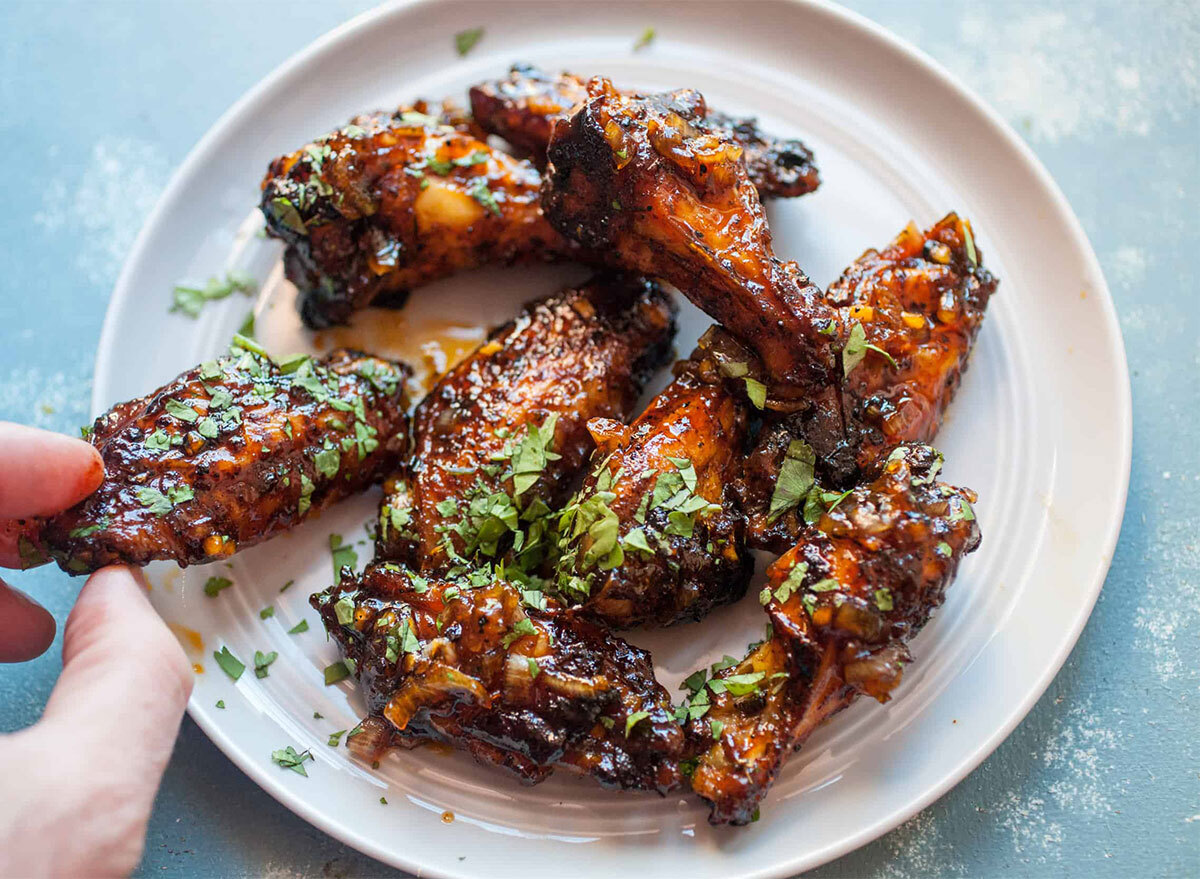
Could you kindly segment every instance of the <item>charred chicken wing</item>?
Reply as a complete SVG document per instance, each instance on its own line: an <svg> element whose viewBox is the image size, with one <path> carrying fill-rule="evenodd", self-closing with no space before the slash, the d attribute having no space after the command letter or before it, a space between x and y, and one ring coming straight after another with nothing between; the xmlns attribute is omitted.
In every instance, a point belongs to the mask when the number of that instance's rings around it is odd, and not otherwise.
<svg viewBox="0 0 1200 879"><path fill-rule="evenodd" d="M313 329L345 321L351 313L374 302L399 304L409 289L467 268L551 257L565 245L544 220L539 203L540 174L533 165L492 149L458 118L441 118L407 109L356 118L351 124L272 162L262 185L261 206L271 234L284 240L286 273L301 291L299 304L304 321Z"/></svg>
<svg viewBox="0 0 1200 879"><path fill-rule="evenodd" d="M475 121L486 130L507 140L539 165L544 164L553 122L587 98L587 81L570 73L550 74L530 65L513 65L507 78L483 83L472 88L470 94L472 111ZM680 104L681 112L723 139L731 140L742 147L742 160L761 198L801 196L816 189L820 181L811 151L801 141L777 139L760 132L754 118L733 118L708 108L702 96L693 91L681 91L668 98Z"/></svg>
<svg viewBox="0 0 1200 879"><path fill-rule="evenodd" d="M441 742L469 752L480 762L504 768L526 784L542 781L558 766L595 777L605 787L667 792L680 786L685 740L665 690L655 680L649 656L580 617L546 602L539 592L530 596L507 582L486 579L460 583L424 579L392 563L374 564L359 577L344 576L340 585L311 597L327 628L353 666L369 708L367 746L358 744L358 751L373 760L390 746L412 747L425 742Z"/></svg>
<svg viewBox="0 0 1200 879"><path fill-rule="evenodd" d="M882 251L868 250L829 287L825 299L837 309L843 380L835 394L828 390L816 406L778 418L765 428L753 453L748 457L740 492L748 518L752 546L782 551L792 544L805 519L805 495L780 497L780 476L801 440L814 450L817 480L828 489L846 489L856 484L882 451L901 442L931 442L957 388L998 280L985 269L968 222L951 213L923 234L912 224Z"/></svg>
<svg viewBox="0 0 1200 879"><path fill-rule="evenodd" d="M660 365L669 351L675 327L673 302L657 285L632 276L605 276L532 305L441 380L414 412L414 451L410 467L388 482L378 533L380 557L401 560L422 573L443 572L461 563L494 560L511 549L523 570L534 571L553 542L545 530L551 511L561 506L594 446L586 426L590 418L628 419L650 373Z"/></svg>
<svg viewBox="0 0 1200 879"><path fill-rule="evenodd" d="M743 662L716 672L710 681L699 673L687 682L693 693L679 712L689 722L689 736L704 749L692 776L693 789L712 804L712 823L747 824L789 754L824 720L863 693L885 703L911 658L906 645L940 604L962 558L979 546L980 534L971 505L975 493L936 481L942 456L927 445L901 445L885 458L874 481L853 491L802 533L798 544L772 565L760 599L770 615L772 636L753 648Z"/></svg>
<svg viewBox="0 0 1200 879"><path fill-rule="evenodd" d="M647 97L621 95L606 79L589 82L587 99L573 115L555 120L549 147L544 199L547 217L558 230L612 264L669 281L758 354L771 380L771 396L778 401L803 401L837 381L837 315L796 264L775 258L764 210L742 160L744 147L703 127L700 116L679 93Z"/></svg>
<svg viewBox="0 0 1200 879"><path fill-rule="evenodd" d="M562 539L557 588L566 601L579 602L581 611L616 628L642 624L666 625L687 620L698 620L716 606L742 597L753 569L753 559L745 549L743 520L729 486L740 467L747 426L746 395L733 392L701 347L690 359L677 365L677 378L628 426L610 419L594 418L588 426L597 442L596 465L560 521Z"/></svg>
<svg viewBox="0 0 1200 879"><path fill-rule="evenodd" d="M165 558L186 566L222 559L285 531L331 503L378 482L399 463L408 445L405 390L406 366L339 349L320 361L300 356L275 363L254 343L239 337L230 354L191 369L148 396L118 405L95 421L88 438L102 455L106 477L96 492L72 508L43 522L31 554L46 553L71 573L86 573L109 564L143 565Z"/></svg>

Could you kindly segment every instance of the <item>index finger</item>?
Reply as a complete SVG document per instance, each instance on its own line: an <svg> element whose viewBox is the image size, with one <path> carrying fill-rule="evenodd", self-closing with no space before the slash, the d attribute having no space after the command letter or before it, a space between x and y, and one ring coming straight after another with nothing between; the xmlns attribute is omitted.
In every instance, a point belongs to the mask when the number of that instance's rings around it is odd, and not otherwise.
<svg viewBox="0 0 1200 879"><path fill-rule="evenodd" d="M104 474L103 462L96 449L84 441L60 434L0 421L0 520L51 515L66 509L91 494L102 482Z"/></svg>

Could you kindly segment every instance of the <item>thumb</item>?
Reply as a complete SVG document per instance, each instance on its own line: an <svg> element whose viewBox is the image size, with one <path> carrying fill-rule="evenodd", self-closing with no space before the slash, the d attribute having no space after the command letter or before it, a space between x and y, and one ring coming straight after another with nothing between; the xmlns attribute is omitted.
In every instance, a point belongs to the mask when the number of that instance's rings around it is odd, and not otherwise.
<svg viewBox="0 0 1200 879"><path fill-rule="evenodd" d="M12 812L0 805L0 874L126 874L138 864L153 800L172 748L192 685L192 674L181 647L148 602L141 575L123 567L108 567L91 576L81 592L64 628L63 669L40 722L0 743L0 762L13 791L29 792L27 800L17 796ZM3 842L10 833L14 839L52 839L53 845L15 848ZM6 862L5 848L16 863Z"/></svg>

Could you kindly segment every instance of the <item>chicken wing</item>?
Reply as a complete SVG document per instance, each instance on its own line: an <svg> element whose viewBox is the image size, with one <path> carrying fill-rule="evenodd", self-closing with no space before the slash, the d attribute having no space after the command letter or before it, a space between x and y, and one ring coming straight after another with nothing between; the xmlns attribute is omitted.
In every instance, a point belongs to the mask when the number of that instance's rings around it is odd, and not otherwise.
<svg viewBox="0 0 1200 879"><path fill-rule="evenodd" d="M942 455L926 445L901 445L886 457L872 483L853 490L844 500L801 533L799 543L769 568L767 585L759 596L770 617L772 634L766 642L754 646L742 662L718 671L706 682L703 673L688 679L691 695L679 712L688 722L689 736L703 750L692 775L693 789L712 804L711 822L741 824L750 821L785 760L821 722L863 693L885 703L901 680L903 666L911 660L906 645L940 604L962 558L979 547L980 533L971 505L975 493L936 481Z"/></svg>
<svg viewBox="0 0 1200 879"><path fill-rule="evenodd" d="M374 564L357 578L344 568L342 583L310 599L353 668L368 705L370 741L357 747L367 759L376 759L390 746L413 747L425 742L441 742L469 752L482 763L504 768L527 784L542 781L558 766L589 775L606 787L664 792L679 788L685 740L665 690L655 680L649 656L584 619L547 602L538 592L530 607L517 587L499 580L458 583L424 579L393 563Z"/></svg>
<svg viewBox="0 0 1200 879"><path fill-rule="evenodd" d="M550 512L561 506L594 446L587 430L588 418L601 417L623 421L630 416L647 379L667 356L675 330L673 301L657 285L632 276L611 275L533 304L441 380L414 412L414 451L410 468L387 483L379 530L379 557L401 560L422 573L443 572L460 563L496 559L512 548L523 571L534 571L553 542L545 529Z"/></svg>
<svg viewBox="0 0 1200 879"><path fill-rule="evenodd" d="M518 64L512 67L507 78L482 83L469 90L473 117L482 128L507 140L540 166L544 164L553 122L588 97L586 80L566 72L553 75L531 65ZM742 160L761 198L801 196L816 189L821 181L811 152L801 141L774 138L759 131L755 119L731 117L707 107L702 96L694 91L680 91L672 97L684 106L681 111L723 139L731 140L743 147Z"/></svg>
<svg viewBox="0 0 1200 879"><path fill-rule="evenodd" d="M566 601L579 602L581 611L615 628L644 624L664 625L701 618L715 606L741 598L754 568L752 556L745 550L743 520L729 486L739 469L748 426L745 394L732 391L702 347L688 360L677 364L677 378L628 426L610 419L596 418L588 424L597 444L594 468L559 522L562 533L557 588Z"/></svg>
<svg viewBox="0 0 1200 879"><path fill-rule="evenodd" d="M606 79L589 82L587 99L573 115L555 120L549 147L543 201L548 219L558 230L612 264L669 281L758 354L771 380L771 396L777 401L805 401L837 380L838 327L834 310L796 264L775 258L763 207L741 159L743 147L704 128L685 95L629 96L618 93Z"/></svg>
<svg viewBox="0 0 1200 879"><path fill-rule="evenodd" d="M551 258L567 246L544 220L539 203L540 174L532 164L491 149L463 120L451 114L441 118L405 108L393 114L380 113L356 118L349 125L272 162L262 185L261 207L271 234L285 241L286 274L300 290L299 308L306 323L314 329L346 321L350 313L373 303L400 304L409 289L467 268Z"/></svg>
<svg viewBox="0 0 1200 879"><path fill-rule="evenodd" d="M173 560L184 566L222 559L291 528L329 504L382 480L400 461L407 447L406 366L339 349L320 361L296 356L276 364L252 341L237 337L230 354L189 370L152 394L117 406L96 420L88 438L103 456L105 479L95 493L70 509L43 522L32 552L48 554L70 573L87 573L109 564L144 565L155 559Z"/></svg>
<svg viewBox="0 0 1200 879"><path fill-rule="evenodd" d="M881 452L901 442L931 442L957 388L998 280L985 268L968 221L952 213L923 233L912 223L883 251L868 250L829 287L825 298L837 311L842 350L842 381L835 396L828 390L819 405L775 419L764 429L754 451L748 456L739 492L748 517L751 545L780 552L789 547L804 524L806 507L811 520L814 510L802 490L780 485L780 476L798 439L814 451L816 480L827 489L846 489L860 481L863 470L879 458Z"/></svg>

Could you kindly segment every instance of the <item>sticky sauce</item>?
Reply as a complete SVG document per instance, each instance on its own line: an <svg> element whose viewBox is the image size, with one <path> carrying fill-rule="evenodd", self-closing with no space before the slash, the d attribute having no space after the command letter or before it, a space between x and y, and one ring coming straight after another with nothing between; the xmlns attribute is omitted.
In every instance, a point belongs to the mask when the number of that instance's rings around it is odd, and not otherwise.
<svg viewBox="0 0 1200 879"><path fill-rule="evenodd" d="M446 756L453 753L453 749L450 745L439 742L429 742L422 747L426 752L440 756Z"/></svg>
<svg viewBox="0 0 1200 879"><path fill-rule="evenodd" d="M414 382L426 392L438 378L481 344L487 336L487 326L446 320L424 319L413 320L403 312L386 309L365 309L354 314L349 325L319 331L313 335L313 346L322 354L339 347L357 348L384 358L403 360L414 367Z"/></svg>
<svg viewBox="0 0 1200 879"><path fill-rule="evenodd" d="M204 666L199 663L195 663L191 666L195 674L204 674Z"/></svg>
<svg viewBox="0 0 1200 879"><path fill-rule="evenodd" d="M184 648L186 650L192 653L199 653L203 651L204 647L204 642L200 633L194 630L177 623L168 623L169 628Z"/></svg>
<svg viewBox="0 0 1200 879"><path fill-rule="evenodd" d="M441 819L444 824L451 824L455 820L455 816L452 811L446 810L441 815Z"/></svg>

